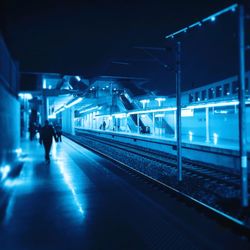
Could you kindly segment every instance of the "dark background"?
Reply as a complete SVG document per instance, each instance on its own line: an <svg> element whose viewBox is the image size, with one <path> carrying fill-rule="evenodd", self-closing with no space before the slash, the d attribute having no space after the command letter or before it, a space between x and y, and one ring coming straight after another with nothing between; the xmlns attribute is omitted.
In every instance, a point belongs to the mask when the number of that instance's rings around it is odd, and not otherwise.
<svg viewBox="0 0 250 250"><path fill-rule="evenodd" d="M202 19L235 2L220 0L186 1L182 0L168 1L94 1L96 0L78 2L70 1L66 2L62 1L38 1L28 2L24 1L4 0L1 4L1 29L11 53L14 58L19 61L21 72L49 72L82 75L86 77L91 77L101 75L115 75L145 77L152 80L145 86L156 92L167 94L175 92L175 72L167 71L158 61L150 62L152 58L141 50L133 49L134 46L145 46L169 48L175 48L173 41L163 39L166 35ZM231 12L217 18L215 22L207 23L203 26L178 37L178 40L182 42L182 90L203 85L237 74L238 67L237 56L237 12ZM166 52L152 52L154 59L159 59L161 63L166 64L172 67L174 63L174 50L166 50ZM114 65L113 61L126 62Z"/></svg>

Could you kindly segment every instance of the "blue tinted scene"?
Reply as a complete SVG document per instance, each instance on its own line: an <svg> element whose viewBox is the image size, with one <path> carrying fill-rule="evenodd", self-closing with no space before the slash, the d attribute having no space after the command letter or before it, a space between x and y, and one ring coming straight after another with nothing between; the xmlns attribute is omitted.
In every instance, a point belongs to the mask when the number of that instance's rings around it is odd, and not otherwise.
<svg viewBox="0 0 250 250"><path fill-rule="evenodd" d="M165 1L161 0L135 1L90 1L74 2L58 1L28 2L13 0L2 0L0 6L0 250L84 249L88 250L115 249L250 249L250 202L249 198L250 156L250 35L250 6L248 1Z"/></svg>

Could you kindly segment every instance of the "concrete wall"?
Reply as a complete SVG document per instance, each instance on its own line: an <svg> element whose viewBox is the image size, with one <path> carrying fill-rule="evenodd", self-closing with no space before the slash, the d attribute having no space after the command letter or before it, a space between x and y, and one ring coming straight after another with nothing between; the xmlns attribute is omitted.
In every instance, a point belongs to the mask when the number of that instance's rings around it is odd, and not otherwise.
<svg viewBox="0 0 250 250"><path fill-rule="evenodd" d="M18 84L18 71L15 64L12 60L2 36L0 35L0 168L6 165L14 166L14 161L18 160L16 151L20 146L20 105L17 98Z"/></svg>
<svg viewBox="0 0 250 250"><path fill-rule="evenodd" d="M0 126L1 130L0 151L0 162L1 166L8 164L16 160L16 154L15 150L20 147L20 106L18 100L12 95L0 84Z"/></svg>

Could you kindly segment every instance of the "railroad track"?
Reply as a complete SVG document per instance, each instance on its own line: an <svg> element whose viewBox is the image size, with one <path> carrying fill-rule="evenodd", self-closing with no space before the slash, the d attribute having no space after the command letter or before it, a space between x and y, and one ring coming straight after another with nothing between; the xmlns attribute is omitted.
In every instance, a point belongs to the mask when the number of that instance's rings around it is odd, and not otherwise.
<svg viewBox="0 0 250 250"><path fill-rule="evenodd" d="M238 212L234 215L230 212L213 205L212 206L189 193L189 192L178 190L180 189L154 178L146 173L144 173L129 165L104 152L96 147L92 147L90 140L100 143L105 146L114 147L130 153L133 153L142 157L152 157L144 154L147 154L141 151L137 148L132 145L128 149L128 145L120 145L120 143L113 143L108 140L110 139L105 140L97 138L93 138L93 136L88 136L85 134L84 136L86 140L80 136L73 136L69 134L64 135L73 141L102 156L114 162L120 170L124 171L147 182L160 189L171 193L186 203L203 210L222 223L222 224L229 225L228 223L241 235L245 235L250 238L250 227L248 217L246 211L239 208ZM206 177L210 172L200 174L200 170L196 173L191 170L186 170L185 174L194 175L197 177L203 177L202 181L207 178L210 182L212 178L216 182L213 186L217 185L218 182L225 187L225 182L221 184L221 180L216 180L219 178L210 177L210 179ZM170 163L164 165L172 168L174 165L176 170L176 161L174 157L170 157ZM232 183L227 180L227 185L231 188L235 188L234 186L239 184L233 182L235 177L235 173L231 179ZM213 193L213 190L209 189L205 190L203 186L203 190L209 193ZM187 165L191 165L192 168L194 164L190 163L188 159ZM153 161L161 161L161 159L157 159L154 157ZM221 174L227 173L227 171L221 170ZM159 152L159 155L164 154L164 153ZM211 170L214 171L214 165ZM151 151L155 153L154 150L149 150ZM201 166L196 166L202 168ZM137 150L136 152L134 148Z"/></svg>
<svg viewBox="0 0 250 250"><path fill-rule="evenodd" d="M214 166L205 166L204 164L200 164L196 162L194 163L190 160L183 158L183 172L184 174L195 178L199 178L209 182L212 182L216 184L223 185L227 188L236 189L240 190L240 176L234 173L230 173L224 170L218 169ZM114 141L110 139L101 139L96 136L84 134L84 139L88 138L89 140L97 142L107 146L122 150L133 154L138 155L144 158L166 165L166 167L170 167L176 169L177 163L176 157L170 154L165 153L150 149L127 144L125 143ZM78 139L81 140L81 136L78 136Z"/></svg>

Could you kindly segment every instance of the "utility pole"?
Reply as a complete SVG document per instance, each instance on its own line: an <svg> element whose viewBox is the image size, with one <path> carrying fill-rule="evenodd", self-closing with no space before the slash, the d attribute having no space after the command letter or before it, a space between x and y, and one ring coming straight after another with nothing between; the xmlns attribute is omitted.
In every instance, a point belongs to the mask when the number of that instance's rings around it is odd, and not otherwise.
<svg viewBox="0 0 250 250"><path fill-rule="evenodd" d="M177 108L176 115L177 137L177 157L178 177L178 181L182 181L182 149L181 144L182 140L181 127L181 43L179 42L177 42L176 53L176 104Z"/></svg>
<svg viewBox="0 0 250 250"><path fill-rule="evenodd" d="M245 96L245 39L244 27L245 25L244 19L245 19L244 9L244 5L240 3L238 13L238 25L239 25L238 29L239 35L238 33L239 39L239 92L238 96L239 102L239 140L240 154L241 176L241 196L242 194L241 201L242 207L248 207L248 181L247 158L247 148L246 119Z"/></svg>

